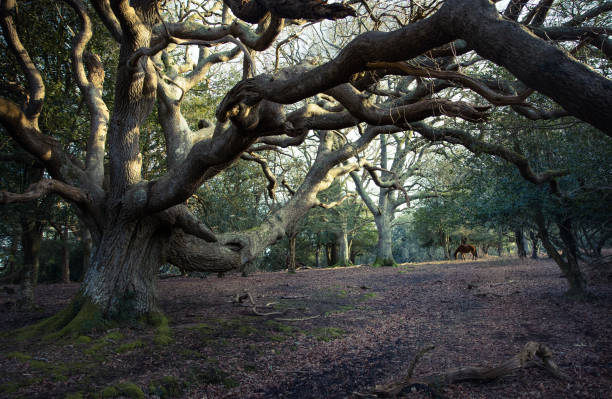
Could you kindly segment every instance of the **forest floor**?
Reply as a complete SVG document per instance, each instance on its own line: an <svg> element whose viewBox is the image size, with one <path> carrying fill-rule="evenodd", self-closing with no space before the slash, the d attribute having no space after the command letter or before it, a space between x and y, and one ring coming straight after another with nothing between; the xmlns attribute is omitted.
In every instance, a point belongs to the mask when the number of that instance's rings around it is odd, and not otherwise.
<svg viewBox="0 0 612 399"><path fill-rule="evenodd" d="M594 297L588 301L575 301L563 295L567 285L553 262L491 257L479 260L409 264L384 268L364 266L329 269L309 269L296 272L255 273L247 277L174 278L160 281L161 306L170 320L172 342L159 342L151 329L124 328L71 340L18 342L4 335L0 343L0 398L96 398L100 397L197 398L356 398L378 385L403 376L417 351L431 344L436 347L417 364L414 377L441 372L455 367L496 365L518 353L529 340L546 344L552 351L554 361L571 380L562 382L539 368L521 369L511 375L488 383L460 383L440 391L446 398L611 398L612 386L612 285L591 285ZM78 290L78 284L40 285L36 291L40 311L29 313L15 312L4 305L15 298L6 293L0 294L0 330L5 332L37 321L60 310ZM407 398L428 398L427 392L409 390L399 396ZM248 298L236 304L235 297L248 292L258 307L254 308Z"/></svg>

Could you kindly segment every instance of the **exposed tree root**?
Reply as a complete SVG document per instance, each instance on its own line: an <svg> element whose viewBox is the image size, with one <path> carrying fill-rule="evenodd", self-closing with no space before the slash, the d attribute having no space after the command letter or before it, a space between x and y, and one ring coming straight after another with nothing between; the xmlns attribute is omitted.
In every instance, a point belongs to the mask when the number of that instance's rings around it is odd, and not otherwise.
<svg viewBox="0 0 612 399"><path fill-rule="evenodd" d="M34 338L55 339L67 336L75 337L96 329L106 329L112 326L110 321L104 318L99 308L88 300L79 295L70 302L66 307L56 314L36 324L24 327L15 331L14 335L17 339L22 340Z"/></svg>
<svg viewBox="0 0 612 399"><path fill-rule="evenodd" d="M167 320L162 313L156 312L147 313L135 318L120 314L113 318L109 318L101 311L100 307L81 295L77 295L66 307L54 315L37 323L10 332L10 337L20 340L36 339L51 340L62 338L73 338L96 331L104 331L124 323L132 326L136 323L156 327L157 335L170 336L170 332Z"/></svg>
<svg viewBox="0 0 612 399"><path fill-rule="evenodd" d="M394 397L404 390L414 388L428 391L432 397L442 398L443 396L437 391L443 387L451 384L469 381L490 381L511 374L521 368L536 366L543 368L559 379L568 381L569 377L562 373L552 359L552 353L546 345L535 342L528 342L518 354L497 366L493 367L467 367L449 370L445 372L416 378L412 378L414 368L422 356L434 347L427 347L419 352L411 363L406 376L386 384L376 386L372 392L355 394L362 397Z"/></svg>

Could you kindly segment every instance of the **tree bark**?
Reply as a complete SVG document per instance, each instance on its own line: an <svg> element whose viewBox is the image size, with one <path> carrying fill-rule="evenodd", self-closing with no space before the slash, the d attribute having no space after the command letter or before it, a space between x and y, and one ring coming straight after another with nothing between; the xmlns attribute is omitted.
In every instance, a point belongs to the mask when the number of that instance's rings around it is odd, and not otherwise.
<svg viewBox="0 0 612 399"><path fill-rule="evenodd" d="M538 259L539 240L536 233L534 231L530 231L529 236L530 234L530 239L532 247L532 251L531 258L534 259Z"/></svg>
<svg viewBox="0 0 612 399"><path fill-rule="evenodd" d="M61 278L62 283L70 283L70 249L68 239L68 229L65 225L60 232L60 236L62 244L62 280Z"/></svg>
<svg viewBox="0 0 612 399"><path fill-rule="evenodd" d="M572 224L570 219L566 219L558 223L561 239L564 245L563 249L563 253L565 257L561 256L551 241L544 217L541 211L538 211L535 218L538 229L539 236L548 254L557 264L568 281L569 289L568 294L572 296L583 297L587 295L586 281L581 271L577 260L575 243L572 231Z"/></svg>
<svg viewBox="0 0 612 399"><path fill-rule="evenodd" d="M335 234L335 238L336 242L335 244L335 248L337 252L335 265L341 266L345 266L350 265L349 253L348 240L347 234L346 223L342 222L339 230Z"/></svg>
<svg viewBox="0 0 612 399"><path fill-rule="evenodd" d="M164 245L169 239L168 232L158 231L155 219L148 218L138 221L118 221L106 227L101 241L97 247L82 285L82 295L96 306L106 318L123 320L131 318L136 320L146 314L158 311L157 306L155 285L156 275L163 261Z"/></svg>
<svg viewBox="0 0 612 399"><path fill-rule="evenodd" d="M40 222L31 220L23 223L22 243L23 257L23 267L20 274L20 292L17 304L20 309L29 310L33 309L35 305L34 300L34 289L37 283L38 278L40 246L42 241L42 226Z"/></svg>
<svg viewBox="0 0 612 399"><path fill-rule="evenodd" d="M380 266L391 266L395 264L395 262L392 251L392 238L391 221L389 215L385 214L375 215L375 223L377 228L378 236L376 251L376 259L374 264Z"/></svg>
<svg viewBox="0 0 612 399"><path fill-rule="evenodd" d="M517 249L517 254L520 259L525 259L527 256L527 254L525 246L525 240L522 229L515 229L514 234L515 232L515 241Z"/></svg>
<svg viewBox="0 0 612 399"><path fill-rule="evenodd" d="M288 235L289 245L286 265L289 273L295 273L296 269L296 249L297 233L293 232Z"/></svg>

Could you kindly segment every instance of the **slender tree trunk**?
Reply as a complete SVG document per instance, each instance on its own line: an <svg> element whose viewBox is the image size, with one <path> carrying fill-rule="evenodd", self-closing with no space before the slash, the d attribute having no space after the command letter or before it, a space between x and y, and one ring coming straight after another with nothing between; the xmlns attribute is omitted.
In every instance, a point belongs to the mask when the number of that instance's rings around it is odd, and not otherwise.
<svg viewBox="0 0 612 399"><path fill-rule="evenodd" d="M320 254L321 248L319 244L316 245L315 254L315 263L317 268L321 266L320 263Z"/></svg>
<svg viewBox="0 0 612 399"><path fill-rule="evenodd" d="M288 236L289 240L289 245L287 259L287 268L289 273L295 273L296 269L296 247L297 235L296 233L292 233Z"/></svg>
<svg viewBox="0 0 612 399"><path fill-rule="evenodd" d="M32 221L23 223L22 243L23 255L23 267L20 274L20 292L17 304L20 309L29 310L34 309L34 288L37 282L39 263L39 256L42 237L42 226L40 222Z"/></svg>
<svg viewBox="0 0 612 399"><path fill-rule="evenodd" d="M538 259L539 240L536 233L534 231L530 231L529 236L530 234L530 239L532 246L532 251L531 258L534 259Z"/></svg>
<svg viewBox="0 0 612 399"><path fill-rule="evenodd" d="M448 260L452 258L450 244L450 238L449 234L445 231L444 230L440 230L438 234L439 234L439 239L441 247L443 248L445 259L449 259Z"/></svg>
<svg viewBox="0 0 612 399"><path fill-rule="evenodd" d="M335 247L337 251L336 260L335 265L345 266L350 264L348 242L347 233L345 228L341 228L341 230L336 233L336 243Z"/></svg>
<svg viewBox="0 0 612 399"><path fill-rule="evenodd" d="M5 274L7 280L4 280L6 283L13 284L16 277L9 277L15 273L16 265L17 254L19 241L19 237L15 235L11 237L11 245L9 251L9 255L7 261L7 270Z"/></svg>
<svg viewBox="0 0 612 399"><path fill-rule="evenodd" d="M379 266L391 266L395 264L395 262L392 251L392 241L391 218L383 213L375 216L375 221L377 229L378 235L376 258L374 265Z"/></svg>
<svg viewBox="0 0 612 399"><path fill-rule="evenodd" d="M502 256L503 248L503 233L501 229L499 229L498 232L497 248L498 256L500 257Z"/></svg>
<svg viewBox="0 0 612 399"><path fill-rule="evenodd" d="M68 228L64 226L61 231L60 236L62 243L63 250L62 263L62 283L70 283L70 251L68 239Z"/></svg>
<svg viewBox="0 0 612 399"><path fill-rule="evenodd" d="M560 237L564 245L564 254L568 266L565 274L569 283L571 292L580 295L584 295L586 292L586 282L579 266L578 259L578 252L575 238L573 230L572 219L567 218L558 223Z"/></svg>
<svg viewBox="0 0 612 399"><path fill-rule="evenodd" d="M337 254L338 256L337 250L336 243L334 242L328 245L328 266L332 266L336 264L337 262Z"/></svg>
<svg viewBox="0 0 612 399"><path fill-rule="evenodd" d="M520 259L525 259L527 256L527 254L525 246L525 241L523 233L521 229L516 229L514 233L515 233L515 241L517 249L517 254Z"/></svg>
<svg viewBox="0 0 612 399"><path fill-rule="evenodd" d="M91 234L89 230L84 223L81 223L79 233L82 247L83 251L82 266L83 264L81 275L79 276L78 281L81 282L86 274L89 267L92 254L92 238Z"/></svg>

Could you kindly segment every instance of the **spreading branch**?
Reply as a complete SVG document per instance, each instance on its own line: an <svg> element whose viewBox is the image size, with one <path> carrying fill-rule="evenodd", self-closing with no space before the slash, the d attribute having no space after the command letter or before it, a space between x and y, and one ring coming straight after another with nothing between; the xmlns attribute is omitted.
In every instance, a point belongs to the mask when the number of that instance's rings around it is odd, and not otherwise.
<svg viewBox="0 0 612 399"><path fill-rule="evenodd" d="M83 191L78 188L69 185L57 180L51 179L43 179L29 186L24 193L12 193L4 190L0 191L0 204L27 202L41 198L51 193L57 194L68 201L73 203L82 205L90 203L90 197Z"/></svg>

